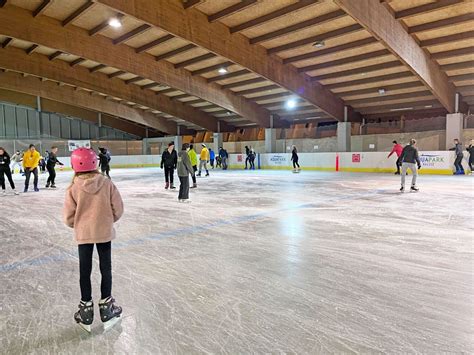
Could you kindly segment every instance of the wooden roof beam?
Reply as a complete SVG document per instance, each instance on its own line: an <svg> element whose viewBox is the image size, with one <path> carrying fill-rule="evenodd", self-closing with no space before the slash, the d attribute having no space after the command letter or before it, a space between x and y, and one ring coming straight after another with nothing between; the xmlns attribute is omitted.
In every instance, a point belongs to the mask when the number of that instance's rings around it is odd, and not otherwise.
<svg viewBox="0 0 474 355"><path fill-rule="evenodd" d="M51 61L55 59L64 53L61 51L57 51L52 54L48 56L48 59Z"/></svg>
<svg viewBox="0 0 474 355"><path fill-rule="evenodd" d="M403 66L401 62L397 60L388 62L367 66L359 67L352 69L325 74L315 76L310 78L313 80L317 80L317 81L330 79L342 77L359 74L368 73L385 69L388 69Z"/></svg>
<svg viewBox="0 0 474 355"><path fill-rule="evenodd" d="M240 95L247 95L257 93L262 93L266 91L281 88L277 85L273 84L265 86L256 88L255 88L238 91L235 91L235 94Z"/></svg>
<svg viewBox="0 0 474 355"><path fill-rule="evenodd" d="M155 87L162 85L158 83L150 83L145 85L140 86L140 88L144 90L147 89L151 89Z"/></svg>
<svg viewBox="0 0 474 355"><path fill-rule="evenodd" d="M186 52L195 48L197 47L193 44L187 44L187 45L165 53L157 56L155 58L156 61L164 60L179 54L182 53Z"/></svg>
<svg viewBox="0 0 474 355"><path fill-rule="evenodd" d="M248 8L253 5L257 3L257 0L242 0L242 1L224 9L219 11L216 13L208 16L208 21L210 22L214 22L221 19L232 15L239 11L241 11Z"/></svg>
<svg viewBox="0 0 474 355"><path fill-rule="evenodd" d="M380 95L376 97L364 98L358 99L348 100L346 101L352 105L359 105L364 104L381 102L408 99L419 97L429 96L431 97L432 95L430 91L416 91L418 92L413 92L401 94L387 95Z"/></svg>
<svg viewBox="0 0 474 355"><path fill-rule="evenodd" d="M126 80L125 79L125 84L130 84L135 83L139 81L144 80L144 78L139 76L133 78Z"/></svg>
<svg viewBox="0 0 474 355"><path fill-rule="evenodd" d="M6 48L12 43L13 39L14 38L8 37L2 42L1 46L2 48Z"/></svg>
<svg viewBox="0 0 474 355"><path fill-rule="evenodd" d="M266 81L268 81L264 78L259 77L257 78L249 79L244 81L236 82L228 84L222 85L221 88L223 89L227 89L249 85L259 83Z"/></svg>
<svg viewBox="0 0 474 355"><path fill-rule="evenodd" d="M438 37L421 41L420 42L420 46L424 48L425 47L433 46L443 44L470 39L474 39L474 31L470 31L466 32L458 33L451 35L444 36L442 37Z"/></svg>
<svg viewBox="0 0 474 355"><path fill-rule="evenodd" d="M212 82L224 80L237 77L251 73L250 71L246 69L242 69L242 70L237 71L226 74L220 75L213 77L207 79L207 82Z"/></svg>
<svg viewBox="0 0 474 355"><path fill-rule="evenodd" d="M113 40L113 44L117 45L118 44L122 43L131 39L145 32L151 28L152 27L146 24L143 24Z"/></svg>
<svg viewBox="0 0 474 355"><path fill-rule="evenodd" d="M107 96L120 98L124 101L128 101L157 110L199 125L211 131L217 131L217 124L211 115L206 115L201 111L178 101L174 101L170 98L164 95L155 95L154 91L142 90L139 86L133 85L127 85L124 81L117 78L113 79L109 79L107 75L100 73L91 74L87 68L80 66L72 68L65 61L58 61L50 62L46 57L35 54L31 56L26 55L23 51L17 48L11 48L0 52L0 67L4 67L15 71L27 73L36 76L43 76L51 80L63 82L69 85L87 89L106 94ZM228 125L220 127L226 131L230 129ZM165 131L166 126L162 126L160 131ZM175 126L167 128L173 130Z"/></svg>
<svg viewBox="0 0 474 355"><path fill-rule="evenodd" d="M108 19L96 26L90 30L89 31L89 35L92 36L93 36L99 33L105 29L109 27L109 19ZM119 20L123 18L124 16L123 14L119 13L118 12L115 16L115 18Z"/></svg>
<svg viewBox="0 0 474 355"><path fill-rule="evenodd" d="M43 0L43 2L32 12L33 17L39 16L41 14L51 5L52 1L53 0Z"/></svg>
<svg viewBox="0 0 474 355"><path fill-rule="evenodd" d="M461 62L448 64L442 65L440 66L443 71L448 71L465 69L474 68L474 60L470 60L470 61Z"/></svg>
<svg viewBox="0 0 474 355"><path fill-rule="evenodd" d="M200 56L192 58L188 60L178 63L174 64L174 66L177 70L177 68L181 68L195 64L212 58L216 57L216 55L212 53L207 53Z"/></svg>
<svg viewBox="0 0 474 355"><path fill-rule="evenodd" d="M206 0L184 0L183 5L184 9L189 9L199 5L201 3L205 1Z"/></svg>
<svg viewBox="0 0 474 355"><path fill-rule="evenodd" d="M196 70L191 72L191 75L195 76L196 75L200 75L213 71L217 70L221 68L226 68L234 64L233 62L227 61L228 62L221 63L211 66Z"/></svg>
<svg viewBox="0 0 474 355"><path fill-rule="evenodd" d="M92 73L96 72L107 67L106 65L102 64L98 64L98 65L89 69L89 72Z"/></svg>
<svg viewBox="0 0 474 355"><path fill-rule="evenodd" d="M337 10L299 23L292 25L288 26L278 30L255 37L250 39L250 44L255 44L267 41L284 36L303 29L314 26L319 26L336 19L343 17L348 15L342 10Z"/></svg>
<svg viewBox="0 0 474 355"><path fill-rule="evenodd" d="M268 55L265 47L249 45L247 38L239 34L230 34L228 27L220 22L209 23L206 15L196 9L184 10L180 0L156 0L152 2L145 0L96 0L100 3L116 11L127 14L143 22L162 29L176 36L195 44L231 61L293 92L319 107L332 116L340 120L344 120L344 102L317 82L310 83L303 75L299 75L293 67L283 65L280 59ZM267 111L253 105L252 106L266 115L264 126L268 126L270 118ZM248 116L229 107L225 107L249 119L252 118ZM250 103L244 97L238 96L246 102ZM204 98L201 94L196 96Z"/></svg>
<svg viewBox="0 0 474 355"><path fill-rule="evenodd" d="M474 20L474 13L469 13L453 17L426 23L414 26L408 28L408 33L411 34L427 31L435 29L440 29L446 27L457 25Z"/></svg>
<svg viewBox="0 0 474 355"><path fill-rule="evenodd" d="M122 70L119 70L113 73L109 74L108 75L109 78L113 78L121 75L126 74L126 72Z"/></svg>
<svg viewBox="0 0 474 355"><path fill-rule="evenodd" d="M86 62L86 59L81 57L78 58L70 63L70 66L73 67L76 65L77 65L84 62L85 60Z"/></svg>
<svg viewBox="0 0 474 355"><path fill-rule="evenodd" d="M472 47L467 47L463 48L440 52L434 53L431 54L431 58L436 60L455 57L459 56L468 55L472 55L474 52L474 46L470 46Z"/></svg>
<svg viewBox="0 0 474 355"><path fill-rule="evenodd" d="M378 0L360 0L355 3L348 0L335 0L337 4L341 7L359 23L361 24L388 49L396 56L418 77L449 112L454 112L455 88L453 84L448 82L447 76L439 67L419 45L416 41L406 30ZM386 30L390 27L390 31Z"/></svg>
<svg viewBox="0 0 474 355"><path fill-rule="evenodd" d="M403 72L395 73L377 76L368 78L352 80L353 81L343 81L338 83L330 84L326 85L326 87L332 90L337 88L344 87L348 87L367 84L380 82L381 83L391 80L401 79L403 78L412 77L414 74L409 71L405 71Z"/></svg>
<svg viewBox="0 0 474 355"><path fill-rule="evenodd" d="M437 0L439 1L418 6L401 11L395 12L395 19L402 19L413 16L419 15L453 6L454 5L459 4L463 2L463 0Z"/></svg>
<svg viewBox="0 0 474 355"><path fill-rule="evenodd" d="M419 81L410 82L390 85L381 85L380 88L384 89L386 93L390 93L391 91L415 88L423 86L423 83ZM337 95L341 97L350 96L354 96L370 94L378 94L378 88L369 88L365 89L355 89L347 91L341 92L337 92Z"/></svg>
<svg viewBox="0 0 474 355"><path fill-rule="evenodd" d="M165 42L174 38L174 36L170 34L168 34L164 36L137 48L135 50L136 53L141 53L153 48Z"/></svg>
<svg viewBox="0 0 474 355"><path fill-rule="evenodd" d="M230 30L231 33L239 32L247 29L255 27L270 21L281 17L294 11L305 8L318 2L317 0L301 0L295 3L274 11L270 13L235 26L231 27Z"/></svg>
<svg viewBox="0 0 474 355"><path fill-rule="evenodd" d="M39 46L37 44L35 44L31 45L28 49L27 48L25 52L27 52L25 53L29 55L32 54Z"/></svg>
<svg viewBox="0 0 474 355"><path fill-rule="evenodd" d="M69 16L64 20L63 19L62 26L64 27L70 24L75 20L81 16L95 4L95 2L91 0L87 1L87 2L77 9Z"/></svg>
<svg viewBox="0 0 474 355"><path fill-rule="evenodd" d="M64 52L115 68L124 72L133 74L174 88L217 104L256 122L260 125L266 127L270 126L270 113L242 97L224 90L216 84L209 84L203 77L193 76L185 69L175 69L173 65L166 61L155 62L153 55L145 54L137 55L134 49L124 44L114 45L109 38L102 36L91 37L86 30L73 26L62 27L59 21L41 16L33 18L28 10L13 6L8 6L0 12L0 32L6 36L20 39L46 47L55 48ZM175 0L172 4L179 5L180 11L184 11L180 3ZM161 6L170 7L168 0L166 4L158 5L161 14ZM149 11L151 3L147 1L145 11ZM128 13L115 8L115 12ZM155 3L152 12L156 14ZM120 0L112 2L119 5ZM142 94L147 92L138 88ZM125 4L134 3L127 0ZM25 31L26 23L29 31ZM205 17L205 23L209 25Z"/></svg>

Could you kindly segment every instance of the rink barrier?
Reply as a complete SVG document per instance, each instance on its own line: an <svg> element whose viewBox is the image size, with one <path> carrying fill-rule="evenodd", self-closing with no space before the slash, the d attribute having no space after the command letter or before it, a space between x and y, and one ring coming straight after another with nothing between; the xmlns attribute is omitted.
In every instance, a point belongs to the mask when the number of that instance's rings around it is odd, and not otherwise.
<svg viewBox="0 0 474 355"><path fill-rule="evenodd" d="M299 163L303 170L314 171L336 171L336 155L339 155L339 171L344 172L383 173L391 173L395 172L395 164L397 157L394 155L387 159L388 152L345 152L341 153L299 153ZM451 175L453 172L453 168L455 156L453 151L424 151L419 153L422 164L422 168L418 173L423 174ZM161 156L157 155L134 155L132 156L112 156L111 168L157 168L160 166ZM287 153L276 153L272 154L258 154L257 159L257 168L264 170L292 170L291 154ZM244 169L245 165L245 154L229 154L229 169L240 170ZM59 160L65 164L64 170L71 170L69 157L60 157ZM468 171L467 156L466 152L463 164L466 172Z"/></svg>

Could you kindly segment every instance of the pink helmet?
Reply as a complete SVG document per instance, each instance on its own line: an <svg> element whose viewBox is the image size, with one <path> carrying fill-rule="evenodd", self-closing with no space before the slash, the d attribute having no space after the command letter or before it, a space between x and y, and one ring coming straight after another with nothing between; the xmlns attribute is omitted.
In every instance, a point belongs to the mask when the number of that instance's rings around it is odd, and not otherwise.
<svg viewBox="0 0 474 355"><path fill-rule="evenodd" d="M76 148L71 155L71 165L75 173L93 171L97 169L98 161L97 155L94 150L87 148Z"/></svg>

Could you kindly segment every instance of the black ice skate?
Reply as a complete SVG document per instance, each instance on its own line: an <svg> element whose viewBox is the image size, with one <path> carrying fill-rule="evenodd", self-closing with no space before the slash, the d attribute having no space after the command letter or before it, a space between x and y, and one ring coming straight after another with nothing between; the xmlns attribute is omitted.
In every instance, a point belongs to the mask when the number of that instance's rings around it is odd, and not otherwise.
<svg viewBox="0 0 474 355"><path fill-rule="evenodd" d="M121 307L115 305L115 300L110 295L108 298L104 299L99 302L99 308L101 319L103 323L104 329L105 331L109 329L118 322L122 318L120 318L122 311Z"/></svg>
<svg viewBox="0 0 474 355"><path fill-rule="evenodd" d="M410 190L413 192L418 192L419 190L416 186L412 186Z"/></svg>
<svg viewBox="0 0 474 355"><path fill-rule="evenodd" d="M78 311L74 314L74 318L77 323L85 330L90 333L91 331L91 325L93 321L94 313L93 303L92 301L86 302L81 301L78 307L79 307L79 311Z"/></svg>
<svg viewBox="0 0 474 355"><path fill-rule="evenodd" d="M400 189L400 192L404 192L404 187L403 185Z"/></svg>

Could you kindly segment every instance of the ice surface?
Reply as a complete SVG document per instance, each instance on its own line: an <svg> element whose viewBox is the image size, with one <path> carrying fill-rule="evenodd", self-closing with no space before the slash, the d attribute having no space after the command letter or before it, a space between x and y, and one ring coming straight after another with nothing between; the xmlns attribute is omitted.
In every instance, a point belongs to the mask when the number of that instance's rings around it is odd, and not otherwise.
<svg viewBox="0 0 474 355"><path fill-rule="evenodd" d="M243 171L211 172L211 177L198 179L199 188L191 193L192 204L178 204L176 191L165 191L162 171L150 168L113 170L112 177L124 197L126 213L117 226L117 238L113 245L114 297L124 310L121 324L103 335L97 308L92 334L88 335L75 324L73 317L80 297L77 253L71 231L62 224L61 213L64 193L71 177L70 173L58 173L59 190L0 197L0 337L0 353L148 354L167 353L418 353L473 353L473 176L419 176L420 193L398 193L399 177L387 174L364 174L309 172ZM98 301L100 276L96 259L93 272L93 300Z"/></svg>

